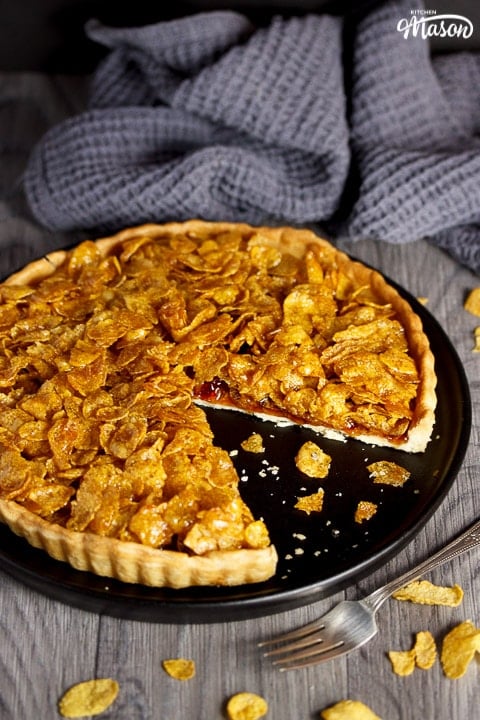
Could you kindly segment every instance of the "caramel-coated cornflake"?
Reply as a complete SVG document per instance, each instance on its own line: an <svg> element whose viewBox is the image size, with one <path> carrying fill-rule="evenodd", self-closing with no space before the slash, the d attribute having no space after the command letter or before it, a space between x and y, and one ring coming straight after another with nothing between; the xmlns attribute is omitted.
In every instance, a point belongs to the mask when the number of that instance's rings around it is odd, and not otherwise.
<svg viewBox="0 0 480 720"><path fill-rule="evenodd" d="M312 478L322 479L327 476L330 468L331 461L331 457L327 454L315 443L311 441L306 441L301 447L295 457L295 464L300 471Z"/></svg>
<svg viewBox="0 0 480 720"><path fill-rule="evenodd" d="M402 487L409 478L410 476L410 472L396 463L384 460L369 464L367 467L374 482L374 483L391 485L397 487Z"/></svg>
<svg viewBox="0 0 480 720"><path fill-rule="evenodd" d="M370 501L361 500L359 501L354 514L354 518L355 522L361 524L362 522L370 520L376 513L378 509L378 505Z"/></svg>
<svg viewBox="0 0 480 720"><path fill-rule="evenodd" d="M321 487L317 492L306 496L297 497L297 501L294 507L308 514L308 515L312 512L321 512L323 508L324 496L324 491Z"/></svg>
<svg viewBox="0 0 480 720"><path fill-rule="evenodd" d="M263 437L258 433L252 433L247 439L241 442L241 448L247 452L256 453L263 453L265 450L263 443Z"/></svg>

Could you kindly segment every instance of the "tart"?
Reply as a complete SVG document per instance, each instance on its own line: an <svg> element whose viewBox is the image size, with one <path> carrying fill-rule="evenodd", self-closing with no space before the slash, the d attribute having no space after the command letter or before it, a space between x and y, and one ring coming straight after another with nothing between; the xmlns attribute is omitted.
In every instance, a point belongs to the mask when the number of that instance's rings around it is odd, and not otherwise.
<svg viewBox="0 0 480 720"><path fill-rule="evenodd" d="M54 252L28 265L0 285L0 518L28 542L78 569L129 582L178 588L196 585L233 585L264 581L275 573L277 555L263 520L255 517L240 496L238 476L228 452L217 446L202 406L212 405L283 423L303 424L340 441L348 437L409 452L424 452L433 428L436 401L434 359L418 315L379 273L352 259L306 229L253 227L243 224L191 221L183 223L149 224L124 230L111 237L84 241L73 249Z"/></svg>

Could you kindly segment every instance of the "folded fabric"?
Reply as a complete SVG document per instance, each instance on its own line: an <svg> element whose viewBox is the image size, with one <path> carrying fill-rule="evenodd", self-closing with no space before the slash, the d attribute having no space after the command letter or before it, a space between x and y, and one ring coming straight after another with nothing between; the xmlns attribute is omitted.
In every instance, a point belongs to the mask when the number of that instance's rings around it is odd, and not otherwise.
<svg viewBox="0 0 480 720"><path fill-rule="evenodd" d="M84 229L100 232L138 223L195 217L257 223L321 223L334 234L356 238L371 236L397 244L427 237L480 273L480 57L467 52L431 59L427 40L412 35L406 39L397 29L399 19L410 16L410 2L393 0L373 9L360 21L353 34L352 78L344 71L342 19L324 14L287 18L274 17L268 26L256 28L242 15L232 12L210 12L139 28L109 28L92 21L87 29L89 36L110 50L94 75L89 110L51 129L34 149L24 176L25 193L36 218L47 227L62 230Z"/></svg>
<svg viewBox="0 0 480 720"><path fill-rule="evenodd" d="M25 189L34 214L45 226L67 230L75 228L111 228L151 220L194 218L263 222L283 218L304 223L333 215L347 176L350 155L341 59L341 20L319 15L287 20L276 17L268 27L255 30L243 16L232 12L213 12L135 29L113 29L90 23L89 36L113 49L94 77L90 110L52 129L35 149L25 175Z"/></svg>
<svg viewBox="0 0 480 720"><path fill-rule="evenodd" d="M480 55L468 53L456 53L430 58L429 45L420 35L405 37L397 29L398 20L411 18L411 2L390 2L364 18L357 30L353 58L352 107L352 147L360 174L358 199L345 226L345 231L352 237L369 235L397 243L427 236L473 269L480 270Z"/></svg>

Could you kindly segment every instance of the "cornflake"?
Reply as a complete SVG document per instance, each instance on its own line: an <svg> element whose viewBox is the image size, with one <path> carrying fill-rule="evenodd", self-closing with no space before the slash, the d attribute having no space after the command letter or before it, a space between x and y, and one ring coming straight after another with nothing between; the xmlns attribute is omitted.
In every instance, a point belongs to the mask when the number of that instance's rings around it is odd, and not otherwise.
<svg viewBox="0 0 480 720"><path fill-rule="evenodd" d="M257 694L249 692L242 692L234 695L229 699L226 708L227 713L229 720L256 720L265 716L268 710L268 703L264 698Z"/></svg>
<svg viewBox="0 0 480 720"><path fill-rule="evenodd" d="M474 626L470 620L467 620L454 627L443 639L441 654L441 662L443 670L446 676L451 679L457 679L463 676L467 671L469 665L477 652L480 652L480 629Z"/></svg>
<svg viewBox="0 0 480 720"><path fill-rule="evenodd" d="M77 684L68 689L59 701L58 706L61 715L66 718L79 718L87 716L93 716L101 714L111 706L115 700L119 692L119 683L112 679L106 678L85 681Z"/></svg>
<svg viewBox="0 0 480 720"><path fill-rule="evenodd" d="M374 483L391 485L397 487L403 486L410 476L410 472L404 468L393 462L384 460L382 461L374 462L367 466Z"/></svg>
<svg viewBox="0 0 480 720"><path fill-rule="evenodd" d="M308 514L312 512L321 512L323 508L324 495L324 491L321 487L316 493L310 495L299 497L294 507Z"/></svg>
<svg viewBox="0 0 480 720"><path fill-rule="evenodd" d="M426 580L414 581L392 594L392 597L401 601L410 601L416 603L428 605L441 605L451 607L456 607L460 605L463 599L463 591L461 587L457 585L450 587L437 586Z"/></svg>
<svg viewBox="0 0 480 720"><path fill-rule="evenodd" d="M162 665L166 673L171 677L177 680L181 680L183 681L191 679L195 676L196 672L195 660L179 658L173 658L171 659L162 660Z"/></svg>
<svg viewBox="0 0 480 720"><path fill-rule="evenodd" d="M298 469L309 477L320 479L325 478L328 474L331 462L331 457L327 454L315 443L311 441L306 441L301 447L295 457L295 463Z"/></svg>
<svg viewBox="0 0 480 720"><path fill-rule="evenodd" d="M397 675L404 676L408 676L414 671L415 667L426 670L432 667L436 660L437 654L435 642L432 634L428 631L421 631L416 634L416 638L414 646L410 650L404 651L389 651L388 655L391 662L393 670Z"/></svg>
<svg viewBox="0 0 480 720"><path fill-rule="evenodd" d="M346 699L348 700L343 700L324 710L320 713L320 717L324 720L382 720L370 708L360 701Z"/></svg>
<svg viewBox="0 0 480 720"><path fill-rule="evenodd" d="M416 636L416 640L414 648L416 665L421 669L430 669L436 661L437 653L435 641L432 635L429 631L420 631Z"/></svg>
<svg viewBox="0 0 480 720"><path fill-rule="evenodd" d="M247 452L256 453L263 453L265 450L263 443L263 437L258 433L252 433L248 438L241 443L241 448Z"/></svg>
<svg viewBox="0 0 480 720"><path fill-rule="evenodd" d="M480 317L480 287L476 287L470 291L464 303L465 310L478 317Z"/></svg>
<svg viewBox="0 0 480 720"><path fill-rule="evenodd" d="M415 666L415 653L413 649L406 651L389 651L388 656L391 662L393 671L396 674L400 676L407 676L413 673Z"/></svg>
<svg viewBox="0 0 480 720"><path fill-rule="evenodd" d="M356 523L361 523L366 520L370 520L376 513L378 508L377 504L369 501L359 501L354 515L354 519Z"/></svg>
<svg viewBox="0 0 480 720"><path fill-rule="evenodd" d="M475 342L473 350L475 352L480 352L480 326L479 326L474 329L474 340Z"/></svg>

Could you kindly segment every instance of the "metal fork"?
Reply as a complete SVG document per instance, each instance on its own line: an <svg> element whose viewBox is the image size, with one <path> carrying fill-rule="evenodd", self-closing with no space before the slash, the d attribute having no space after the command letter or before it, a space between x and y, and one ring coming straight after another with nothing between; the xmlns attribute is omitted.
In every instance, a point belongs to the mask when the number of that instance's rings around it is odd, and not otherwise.
<svg viewBox="0 0 480 720"><path fill-rule="evenodd" d="M273 663L282 671L308 667L346 654L363 645L377 634L376 613L383 603L397 590L435 568L480 544L480 520L477 520L473 525L432 556L362 599L354 601L342 601L322 617L302 627L272 639L259 642L259 648L280 643L280 647L266 651L264 656L273 658Z"/></svg>

